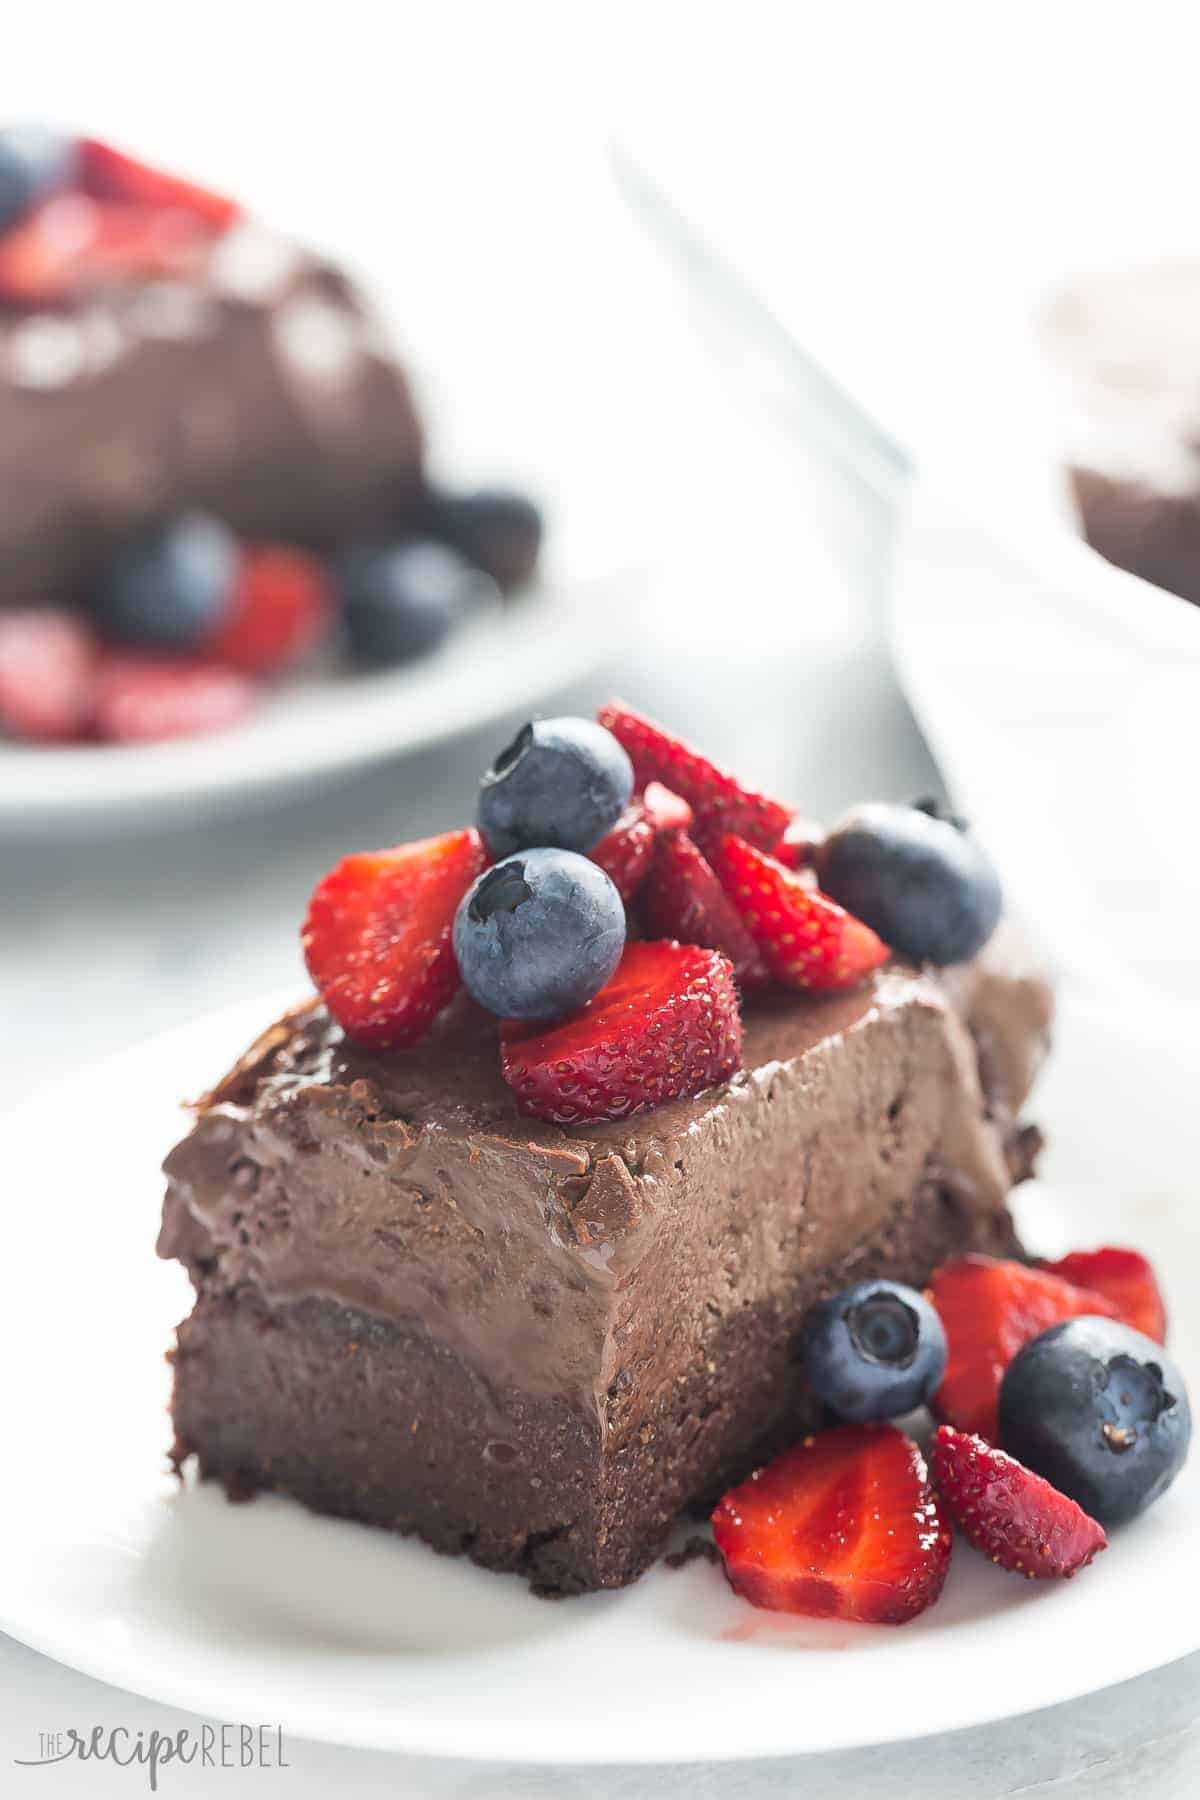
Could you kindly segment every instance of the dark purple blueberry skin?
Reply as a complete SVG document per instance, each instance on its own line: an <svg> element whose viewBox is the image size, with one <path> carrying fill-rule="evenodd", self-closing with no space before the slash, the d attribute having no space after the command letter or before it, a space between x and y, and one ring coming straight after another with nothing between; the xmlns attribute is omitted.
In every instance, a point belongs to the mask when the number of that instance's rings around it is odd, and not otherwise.
<svg viewBox="0 0 1200 1800"><path fill-rule="evenodd" d="M1023 1347L1005 1372L999 1399L999 1430L1002 1447L1069 1496L1102 1525L1117 1525L1132 1519L1160 1497L1179 1473L1187 1456L1191 1431L1190 1406L1181 1371L1160 1344L1126 1325L1103 1317L1082 1316L1051 1327Z"/></svg>
<svg viewBox="0 0 1200 1800"><path fill-rule="evenodd" d="M629 756L613 735L593 720L568 716L527 722L482 777L478 809L478 825L493 855L501 856L522 848L549 846L585 852L610 831L631 798L634 776Z"/></svg>
<svg viewBox="0 0 1200 1800"><path fill-rule="evenodd" d="M239 553L236 541L225 525L205 515L187 514L163 523L120 548L93 592L92 609L100 631L117 642L147 649L185 651L195 647L220 620L229 600L236 577Z"/></svg>
<svg viewBox="0 0 1200 1800"><path fill-rule="evenodd" d="M806 1322L803 1341L805 1377L820 1399L843 1419L854 1423L897 1417L927 1403L942 1380L948 1348L941 1320L927 1299L911 1287L882 1279L865 1281L835 1295L815 1308Z"/></svg>
<svg viewBox="0 0 1200 1800"><path fill-rule="evenodd" d="M464 984L478 1004L502 1018L553 1019L575 1011L595 995L613 975L625 945L626 925L624 905L612 881L596 864L573 852L552 848L536 848L517 853L493 865L478 878L460 904L453 928L453 949Z"/></svg>
<svg viewBox="0 0 1200 1800"><path fill-rule="evenodd" d="M335 580L341 603L344 636L351 659L362 668L388 668L401 666L436 650L460 624L475 615L500 608L500 595L491 579L442 543L417 539L396 544L359 546L343 554L335 566Z"/></svg>
<svg viewBox="0 0 1200 1800"><path fill-rule="evenodd" d="M878 803L857 807L832 830L817 854L817 867L822 889L876 932L892 950L914 961L945 965L969 961L991 937L1002 912L1002 890L996 870L972 835L950 818L935 817L919 807Z"/></svg>
<svg viewBox="0 0 1200 1800"><path fill-rule="evenodd" d="M73 175L76 161L76 142L70 135L44 124L28 123L0 129L0 233L8 230L36 205L69 185Z"/></svg>
<svg viewBox="0 0 1200 1800"><path fill-rule="evenodd" d="M503 592L509 593L527 584L535 573L544 533L543 515L534 501L519 491L502 488L483 488L463 494L440 493L430 497L430 529L497 582Z"/></svg>

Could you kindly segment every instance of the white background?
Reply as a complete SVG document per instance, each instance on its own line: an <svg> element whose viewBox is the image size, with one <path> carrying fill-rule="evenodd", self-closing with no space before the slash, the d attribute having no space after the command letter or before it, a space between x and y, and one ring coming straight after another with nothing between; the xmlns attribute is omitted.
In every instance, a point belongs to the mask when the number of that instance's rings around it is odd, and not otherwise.
<svg viewBox="0 0 1200 1800"><path fill-rule="evenodd" d="M300 231L342 247L382 280L403 316L406 254L414 256L406 336L437 368L430 385L488 386L490 426L472 448L481 458L503 456L505 406L523 406L531 373L517 316L537 305L548 358L604 360L603 290L590 313L554 316L554 257L579 255L581 145L612 131L667 180L803 336L820 347L933 466L986 487L1013 479L1009 345L1036 296L1066 270L1149 252L1198 250L1192 7L859 5L703 6L212 5L189 9L114 4L6 19L0 115L52 115L154 148ZM454 814L484 745L379 773L330 799L199 832L67 847L0 846L0 990L9 1027L1 1072L10 1095L44 1084L58 1068L241 992L293 978L297 911L314 875L346 842L405 835ZM788 477L717 388L689 388L662 296L648 297L645 359L611 373L628 432L608 454L633 460L657 513L665 565L660 609L622 659L622 680L672 718L687 713L714 744L795 793L804 770L812 805L838 805L856 790L853 743L836 769L815 766L793 696L805 692L827 730L807 664L846 672L869 623L851 591L877 553L870 531L841 516L819 529L788 517ZM1083 1792L1182 1794L1197 1784L1195 1663L1046 1717L944 1743L796 1768L727 1771L704 1778L711 1793L996 1794L1066 1780ZM423 1770L394 1760L297 1745L289 1772L211 1777L208 1792L353 1793L699 1793L701 1777ZM9 1769L37 1731L85 1721L150 1725L162 1711L101 1689L0 1639L0 1791L135 1793L135 1774ZM861 703L890 741L896 792L926 773L900 714L868 670L864 688L837 688L843 710ZM837 627L806 599L844 582ZM589 432L560 391L552 429ZM735 646L726 637L731 604L750 627ZM674 419L682 425L669 467L659 457ZM207 1791L172 1775L163 1791Z"/></svg>

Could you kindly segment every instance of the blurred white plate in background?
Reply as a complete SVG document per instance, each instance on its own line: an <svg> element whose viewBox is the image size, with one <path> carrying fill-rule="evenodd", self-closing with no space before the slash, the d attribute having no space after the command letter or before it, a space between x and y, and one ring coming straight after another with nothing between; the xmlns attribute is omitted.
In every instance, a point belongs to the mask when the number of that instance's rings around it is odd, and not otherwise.
<svg viewBox="0 0 1200 1800"><path fill-rule="evenodd" d="M317 1518L276 1497L232 1507L211 1487L177 1489L166 1473L168 1372L162 1354L191 1297L181 1270L154 1262L162 1155L182 1128L177 1096L202 1090L281 1002L240 1003L64 1083L4 1121L6 1191L23 1199L8 1210L6 1258L24 1279L9 1282L0 1321L5 1465L38 1478L0 1482L0 1629L97 1678L213 1717L279 1722L289 1735L437 1755L567 1763L717 1759L843 1748L935 1733L1043 1707L1143 1672L1200 1647L1200 1613L1178 1600L1200 1584L1200 1455L1157 1508L1119 1534L1096 1565L1070 1584L1023 1583L958 1543L945 1597L904 1629L773 1618L739 1601L710 1564L653 1570L630 1590L549 1604L520 1584L368 1528ZM1124 1019L1084 991L1068 990L1057 1055L1034 1110L1052 1135L1046 1178L1023 1191L1019 1214L1029 1245L1050 1254L1111 1239L1143 1245L1163 1273L1174 1322L1173 1348L1195 1381L1200 1370L1200 1227L1194 1203L1194 1081L1158 1018ZM86 1168L54 1151L65 1131L86 1150Z"/></svg>
<svg viewBox="0 0 1200 1800"><path fill-rule="evenodd" d="M552 564L547 574L498 618L470 625L429 658L395 671L356 674L337 672L280 684L246 723L225 731L145 746L29 747L0 743L0 829L44 833L82 825L104 830L121 823L147 823L161 816L176 824L299 783L314 784L363 765L419 749L514 711L533 710L544 697L583 678L609 658L646 578L645 568L556 577Z"/></svg>
<svg viewBox="0 0 1200 1800"><path fill-rule="evenodd" d="M413 374L429 434L433 474L456 485L511 484L528 490L546 509L548 531L541 582L494 627L463 631L434 656L393 673L284 682L247 724L223 733L143 747L24 748L0 742L0 829L41 832L182 817L245 804L252 796L419 749L502 715L523 711L609 662L626 643L635 611L645 604L656 460L652 445L658 424L650 378L657 347L639 300L638 259L645 253L612 188L602 136L571 115L566 96L519 120L485 71L461 68L455 86L473 124L462 132L435 96L344 120L335 145L262 130L258 113L228 116L216 132L208 109L161 108L149 83L105 84L29 80L19 97L22 117L44 112L237 195L267 222L333 254L359 276ZM413 174L434 147L439 153L436 181ZM480 158L479 144L503 133L503 154ZM557 122L554 157L546 156L546 131ZM386 117L387 155L377 136Z"/></svg>

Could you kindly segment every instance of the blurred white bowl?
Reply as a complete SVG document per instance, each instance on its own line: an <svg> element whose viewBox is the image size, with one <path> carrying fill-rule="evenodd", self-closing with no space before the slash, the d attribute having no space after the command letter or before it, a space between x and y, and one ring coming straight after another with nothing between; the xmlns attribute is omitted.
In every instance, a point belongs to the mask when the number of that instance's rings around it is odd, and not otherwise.
<svg viewBox="0 0 1200 1800"><path fill-rule="evenodd" d="M917 485L901 535L890 612L890 638L902 682L951 790L976 823L1002 866L1011 896L1064 967L1131 1006L1152 998L1200 997L1200 960L1191 944L1192 923L1200 916L1200 835L1197 831L1196 783L1200 772L1200 609L1106 564L1062 523L1017 512L1008 528L980 519L930 486Z"/></svg>

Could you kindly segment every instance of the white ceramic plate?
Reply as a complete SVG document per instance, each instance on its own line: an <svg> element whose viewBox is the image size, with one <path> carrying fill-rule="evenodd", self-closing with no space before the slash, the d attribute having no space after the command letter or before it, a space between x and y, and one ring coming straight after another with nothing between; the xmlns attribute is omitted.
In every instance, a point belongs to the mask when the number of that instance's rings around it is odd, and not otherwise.
<svg viewBox="0 0 1200 1800"><path fill-rule="evenodd" d="M182 1273L153 1259L159 1199L158 1160L182 1126L176 1097L200 1090L271 1012L262 1000L213 1016L60 1085L3 1125L6 1293L0 1311L0 1415L4 1422L0 1514L0 1628L78 1669L148 1696L224 1718L278 1722L295 1735L412 1752L537 1761L644 1761L728 1758L848 1747L964 1727L1067 1699L1166 1662L1200 1646L1197 1609L1176 1602L1200 1583L1200 1457L1154 1512L1117 1535L1110 1551L1077 1581L1058 1587L1020 1583L959 1544L944 1599L922 1619L900 1630L779 1619L750 1610L707 1563L653 1571L631 1590L554 1604L533 1599L520 1584L366 1528L323 1520L274 1497L236 1508L211 1489L177 1488L164 1472L168 1375L161 1354L190 1299ZM1178 1327L1174 1347L1196 1377L1200 1299L1200 1226L1194 1206L1193 1072L1165 1035L1068 994L1056 1063L1036 1110L1054 1132L1049 1181L1027 1189L1020 1207L1028 1241L1049 1253L1114 1237L1144 1245L1160 1262Z"/></svg>
<svg viewBox="0 0 1200 1800"><path fill-rule="evenodd" d="M404 669L375 674L326 673L279 686L246 724L223 732L147 746L31 748L0 742L0 829L48 833L103 820L105 828L168 814L173 820L245 804L252 796L292 784L332 779L352 768L417 750L510 713L533 708L542 698L588 676L622 643L624 620L642 592L645 571L632 567L546 578L501 615L464 629L432 656Z"/></svg>

